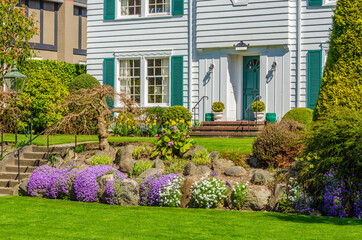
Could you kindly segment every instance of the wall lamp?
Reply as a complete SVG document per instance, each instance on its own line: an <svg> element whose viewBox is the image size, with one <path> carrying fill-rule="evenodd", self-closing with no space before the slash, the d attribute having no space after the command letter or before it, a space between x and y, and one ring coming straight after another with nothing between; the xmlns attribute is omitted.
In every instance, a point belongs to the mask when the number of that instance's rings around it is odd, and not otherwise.
<svg viewBox="0 0 362 240"><path fill-rule="evenodd" d="M211 64L209 67L209 73L212 73L215 66L213 65L215 64Z"/></svg>
<svg viewBox="0 0 362 240"><path fill-rule="evenodd" d="M274 61L271 67L272 72L273 71L277 71L276 70L277 63Z"/></svg>

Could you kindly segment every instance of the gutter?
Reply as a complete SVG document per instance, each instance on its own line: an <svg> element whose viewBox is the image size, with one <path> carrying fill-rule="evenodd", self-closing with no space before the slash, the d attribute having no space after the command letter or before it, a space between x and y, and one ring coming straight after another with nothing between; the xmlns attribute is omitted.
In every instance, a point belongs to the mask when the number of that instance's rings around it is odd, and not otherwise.
<svg viewBox="0 0 362 240"><path fill-rule="evenodd" d="M300 107L300 95L301 75L301 30L301 24L302 20L301 18L302 4L301 0L297 0L297 25L297 58L296 60L297 64L296 68L297 74L296 72L297 77L296 82L296 102L295 107Z"/></svg>
<svg viewBox="0 0 362 240"><path fill-rule="evenodd" d="M192 38L192 8L193 0L188 0L188 108L190 112L192 109L192 67L193 63L192 44L193 39Z"/></svg>

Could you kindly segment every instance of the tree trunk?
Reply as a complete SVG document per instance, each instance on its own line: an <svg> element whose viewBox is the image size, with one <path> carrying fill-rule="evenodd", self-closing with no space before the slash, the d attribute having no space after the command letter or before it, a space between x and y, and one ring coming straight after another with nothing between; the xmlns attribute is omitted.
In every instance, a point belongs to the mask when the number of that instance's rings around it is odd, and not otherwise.
<svg viewBox="0 0 362 240"><path fill-rule="evenodd" d="M108 139L108 135L105 123L103 122L105 121L104 116L100 115L97 120L98 120L98 124L97 125L98 129L98 133L99 145L100 150L104 150L108 151L110 147L109 144Z"/></svg>

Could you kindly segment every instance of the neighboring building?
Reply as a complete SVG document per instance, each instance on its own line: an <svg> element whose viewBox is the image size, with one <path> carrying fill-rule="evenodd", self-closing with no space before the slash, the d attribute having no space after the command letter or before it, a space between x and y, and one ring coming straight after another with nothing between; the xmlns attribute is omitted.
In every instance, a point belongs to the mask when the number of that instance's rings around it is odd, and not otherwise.
<svg viewBox="0 0 362 240"><path fill-rule="evenodd" d="M34 13L37 21L37 26L39 29L39 34L33 37L30 41L35 48L36 55L36 59L50 60L54 60L72 63L86 63L87 48L86 44L87 28L87 0L61 0L24 0L21 2L28 7L30 14Z"/></svg>
<svg viewBox="0 0 362 240"><path fill-rule="evenodd" d="M246 110L258 94L266 105L266 112L276 113L279 120L289 109L297 107L308 107L313 108L318 96L322 70L326 60L330 30L332 22L332 8L337 1L319 0L196 0L190 2L181 0L93 0L88 2L88 48L87 71L102 82L114 86L116 92L126 92L142 106L146 107L158 105L162 106L183 105L191 110L203 95L210 97L197 107L198 119L203 119L204 114L211 111L211 104L216 101L225 102L224 120L239 120L246 119Z"/></svg>

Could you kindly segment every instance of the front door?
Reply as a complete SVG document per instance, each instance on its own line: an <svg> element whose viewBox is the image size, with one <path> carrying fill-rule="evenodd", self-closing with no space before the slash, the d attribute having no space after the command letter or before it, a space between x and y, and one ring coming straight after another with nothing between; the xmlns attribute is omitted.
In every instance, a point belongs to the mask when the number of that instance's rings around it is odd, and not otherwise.
<svg viewBox="0 0 362 240"><path fill-rule="evenodd" d="M252 110L251 110L251 105L254 99L258 94L259 96L260 82L260 57L258 56L244 56L243 59L243 107L244 119L247 119L254 120L254 116ZM247 111L247 109L250 109L250 110Z"/></svg>

